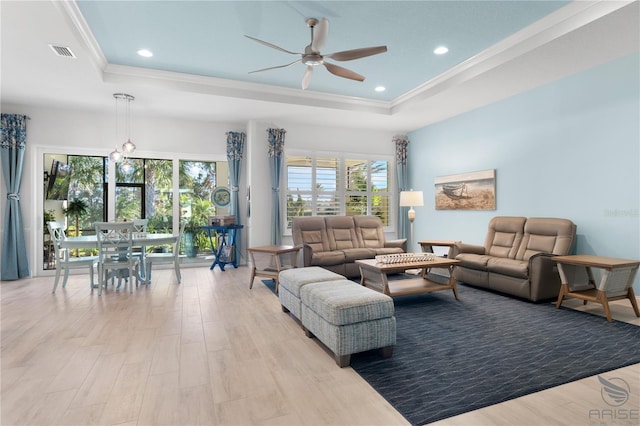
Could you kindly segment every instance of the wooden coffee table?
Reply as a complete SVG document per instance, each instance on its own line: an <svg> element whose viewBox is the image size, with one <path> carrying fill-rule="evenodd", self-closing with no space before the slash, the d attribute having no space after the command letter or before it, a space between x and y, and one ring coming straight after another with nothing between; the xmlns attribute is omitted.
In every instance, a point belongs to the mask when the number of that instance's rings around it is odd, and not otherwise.
<svg viewBox="0 0 640 426"><path fill-rule="evenodd" d="M391 264L378 263L375 259L356 260L360 268L362 285L374 289L392 297L397 296L445 290L452 290L456 300L458 300L456 282L452 275L452 269L461 261L437 257L436 259L423 261ZM401 273L412 269L422 269L422 275L415 278L397 279L389 279L388 274ZM427 273L431 268L447 268L450 277L443 277Z"/></svg>

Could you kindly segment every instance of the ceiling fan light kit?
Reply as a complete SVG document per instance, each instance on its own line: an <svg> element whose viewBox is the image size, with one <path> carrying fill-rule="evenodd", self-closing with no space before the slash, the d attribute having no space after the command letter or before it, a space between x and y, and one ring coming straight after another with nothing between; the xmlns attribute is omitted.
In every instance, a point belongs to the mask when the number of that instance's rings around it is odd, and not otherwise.
<svg viewBox="0 0 640 426"><path fill-rule="evenodd" d="M310 29L311 33L311 40L310 44L306 46L303 53L298 53L287 50L268 42L246 35L245 37L272 48L289 54L300 55L300 59L294 61L283 65L260 69L248 73L255 73L275 69L287 67L296 63L301 62L306 68L302 81L302 89L304 90L308 88L314 68L320 65L322 65L331 73L337 76L358 81L364 81L365 77L346 68L324 61L328 58L338 61L349 61L387 52L387 46L379 46L363 48L337 52L325 55L321 55L321 51L324 47L328 36L329 22L325 17L320 20L313 18L307 18L305 22Z"/></svg>

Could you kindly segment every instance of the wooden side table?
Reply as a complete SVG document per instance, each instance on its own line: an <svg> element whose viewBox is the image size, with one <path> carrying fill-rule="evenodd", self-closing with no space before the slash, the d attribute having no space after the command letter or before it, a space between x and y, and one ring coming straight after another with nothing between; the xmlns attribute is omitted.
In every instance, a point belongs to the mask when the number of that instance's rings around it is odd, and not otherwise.
<svg viewBox="0 0 640 426"><path fill-rule="evenodd" d="M251 257L252 267L252 271L249 288L251 289L256 276L264 277L273 279L276 285L275 289L276 295L279 290L279 272L290 267L297 267L297 255L302 246L278 245L266 245L268 246L253 247L247 249ZM270 259L267 266L258 268L258 264L256 261L255 255L260 253L268 255ZM283 265L281 255L290 254L296 258L292 265Z"/></svg>
<svg viewBox="0 0 640 426"><path fill-rule="evenodd" d="M558 309L561 305L564 297L571 297L583 300L585 304L590 301L602 304L607 320L613 322L608 302L614 300L629 299L636 315L640 318L640 313L632 286L639 267L640 261L613 258L589 255L569 255L567 256L556 256L552 258L557 264L561 280L561 288L556 305ZM592 268L599 268L603 270L599 284L596 284Z"/></svg>
<svg viewBox="0 0 640 426"><path fill-rule="evenodd" d="M434 253L433 247L448 247L448 253L446 257L450 258L452 253L452 249L456 242L451 240L425 240L417 242L421 247L422 251L428 253Z"/></svg>

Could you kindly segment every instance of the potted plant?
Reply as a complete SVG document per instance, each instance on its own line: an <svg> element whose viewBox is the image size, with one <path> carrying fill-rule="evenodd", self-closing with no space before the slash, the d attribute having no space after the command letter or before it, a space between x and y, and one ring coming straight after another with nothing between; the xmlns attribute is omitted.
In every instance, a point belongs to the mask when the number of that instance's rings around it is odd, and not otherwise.
<svg viewBox="0 0 640 426"><path fill-rule="evenodd" d="M198 234L202 232L202 225L196 216L192 216L187 222L185 226L184 233L184 252L186 256L192 258L197 256L198 250L196 242L196 238Z"/></svg>

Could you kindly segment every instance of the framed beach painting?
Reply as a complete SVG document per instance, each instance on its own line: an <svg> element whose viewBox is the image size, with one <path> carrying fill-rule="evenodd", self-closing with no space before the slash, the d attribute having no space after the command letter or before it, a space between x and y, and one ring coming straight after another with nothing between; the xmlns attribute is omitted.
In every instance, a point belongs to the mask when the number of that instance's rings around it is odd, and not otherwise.
<svg viewBox="0 0 640 426"><path fill-rule="evenodd" d="M495 169L488 170L437 177L435 179L435 202L436 210L496 210L495 183Z"/></svg>

